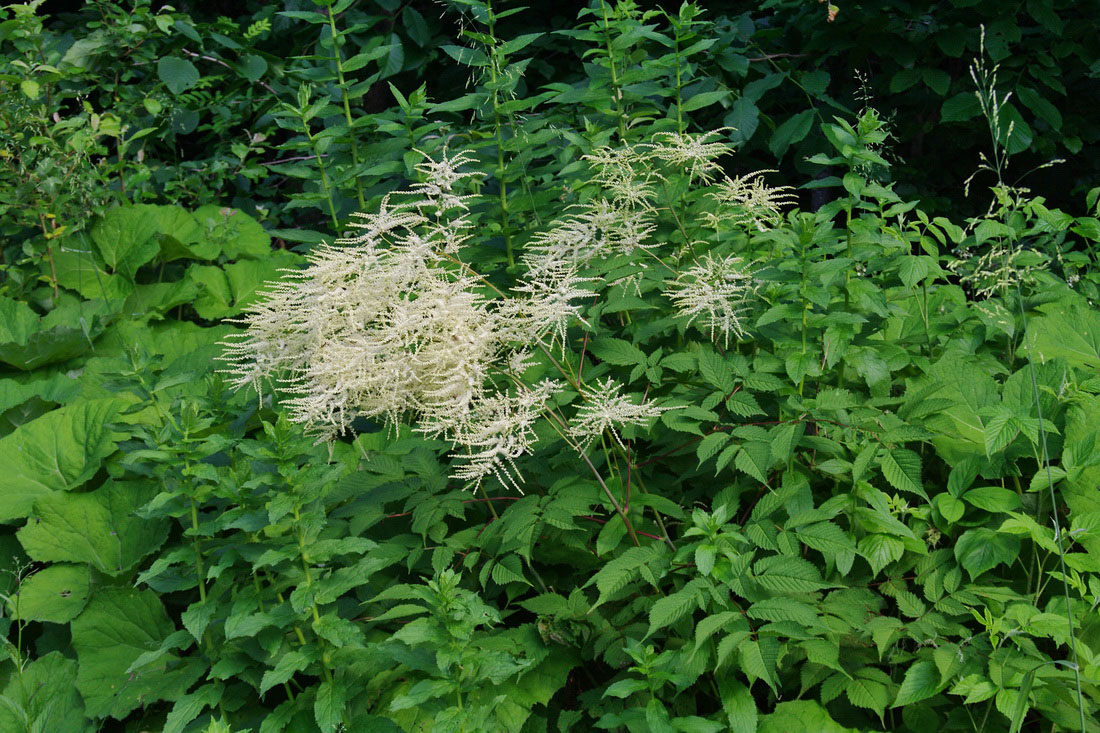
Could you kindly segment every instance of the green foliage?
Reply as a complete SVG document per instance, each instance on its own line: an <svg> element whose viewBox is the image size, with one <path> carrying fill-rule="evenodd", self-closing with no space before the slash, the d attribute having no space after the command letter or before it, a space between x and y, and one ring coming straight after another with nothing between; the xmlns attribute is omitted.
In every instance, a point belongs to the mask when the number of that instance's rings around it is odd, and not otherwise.
<svg viewBox="0 0 1100 733"><path fill-rule="evenodd" d="M1085 171L1092 123L1046 97L1079 91L1092 54L1068 4L1030 1L1019 18L981 2L947 2L926 10L770 1L739 17L594 0L574 18L477 0L451 1L443 18L430 3L320 1L236 9L236 19L102 1L50 20L37 2L0 10L2 124L0 360L0 730L473 731L1095 730L1100 704L1100 398L1096 187L1078 217L1005 179L1028 155L1080 154L1074 170ZM984 213L959 219L961 189L929 184L936 167L901 149L935 121L908 112L927 106L959 139L937 154L958 159L970 139L993 142L980 172L996 176ZM310 373L293 359L372 350L421 379L405 411L375 412L353 388L370 369ZM430 328L449 311L443 292L474 298L494 347L483 361L457 359L473 319L448 326L453 349ZM895 114L850 110L849 60L874 47ZM836 193L814 212L792 207L789 194L748 171L753 156L807 175L787 180ZM356 264L370 245L392 259L350 269L282 312L272 299L314 279L326 255ZM543 395L520 432L508 432L514 413L492 413L494 432L445 416L479 404L515 404ZM431 309L388 280L415 262L436 279ZM224 363L225 348L280 313L294 322ZM1002 81L977 66L978 98L961 70L980 50L976 16L988 20L984 46ZM437 389L427 365L467 369L464 388ZM253 365L262 393L241 390L243 354L272 358ZM302 409L317 383L331 388L328 415ZM305 428L327 419L345 432L320 443ZM416 336L397 346L369 340L399 327ZM358 242L301 250L379 225ZM408 310L351 308L393 296ZM441 159L465 161L453 179L439 180Z"/></svg>

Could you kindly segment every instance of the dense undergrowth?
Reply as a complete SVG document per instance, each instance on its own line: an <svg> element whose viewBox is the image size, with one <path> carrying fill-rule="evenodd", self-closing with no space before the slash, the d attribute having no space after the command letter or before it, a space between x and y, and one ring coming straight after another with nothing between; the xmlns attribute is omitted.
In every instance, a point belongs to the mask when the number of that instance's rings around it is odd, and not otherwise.
<svg viewBox="0 0 1100 733"><path fill-rule="evenodd" d="M973 49L968 97L981 115L966 132L988 141L968 194L984 213L966 218L915 181L895 183L899 128L878 110L891 100L833 100L833 110L763 115L765 93L783 81L811 88L816 70L781 68L779 83L732 71L768 38L768 22L701 13L696 5L645 14L632 3L595 3L549 35L522 20L529 11L463 0L432 16L419 4L340 2L258 10L247 23L96 2L70 30L32 4L3 10L1 231L5 234L0 291L0 616L0 731L340 731L926 731L1100 730L1100 315L1097 311L1100 188L1079 192L1071 214L1010 179L1028 153L1076 145L1052 128L1035 147L993 61L1012 34L1001 27ZM798 151L797 169L759 170L761 148L778 160ZM753 148L749 104L771 127L767 144ZM460 94L432 88L435 71L471 82ZM807 3L824 29L836 7ZM270 45L280 40L309 50L296 58ZM1049 24L1052 5L1027 4Z"/></svg>

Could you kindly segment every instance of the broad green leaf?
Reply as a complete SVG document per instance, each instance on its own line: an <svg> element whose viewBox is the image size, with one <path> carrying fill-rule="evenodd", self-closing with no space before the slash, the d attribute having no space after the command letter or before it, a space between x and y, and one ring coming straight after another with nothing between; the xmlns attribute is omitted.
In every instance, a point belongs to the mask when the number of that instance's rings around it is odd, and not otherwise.
<svg viewBox="0 0 1100 733"><path fill-rule="evenodd" d="M1024 342L1017 350L1017 355L1026 358L1030 357L1042 361L1062 357L1072 365L1094 370L1100 369L1100 312L1082 304L1062 305L1051 305L1044 316L1029 319Z"/></svg>
<svg viewBox="0 0 1100 733"><path fill-rule="evenodd" d="M934 664L928 661L918 661L908 668L891 708L908 705L923 700L936 694L940 686L939 682L940 676Z"/></svg>
<svg viewBox="0 0 1100 733"><path fill-rule="evenodd" d="M790 146L804 139L812 128L814 119L814 110L807 109L789 118L776 128L768 144L771 151L777 158L782 158Z"/></svg>
<svg viewBox="0 0 1100 733"><path fill-rule="evenodd" d="M260 686L260 694L262 695L273 686L287 682L297 672L305 669L313 660L315 656L313 649L308 647L301 650L288 651L281 655L273 668L266 671L263 676Z"/></svg>
<svg viewBox="0 0 1100 733"><path fill-rule="evenodd" d="M42 569L22 581L18 589L8 600L8 609L12 617L27 621L41 621L57 623L68 623L84 609L90 594L90 572L86 565L57 564Z"/></svg>
<svg viewBox="0 0 1100 733"><path fill-rule="evenodd" d="M199 73L196 67L188 60L172 56L166 56L159 59L157 63L157 75L173 95L177 95L193 87L199 80Z"/></svg>
<svg viewBox="0 0 1100 733"><path fill-rule="evenodd" d="M0 296L0 361L27 372L55 362L62 362L87 352L115 313L117 304L101 300L83 301L67 298L41 318L25 303Z"/></svg>
<svg viewBox="0 0 1100 733"><path fill-rule="evenodd" d="M193 265L188 271L188 280L196 286L199 294L192 305L201 318L216 320L238 315L250 304L257 300L268 283L279 279L281 269L291 267L300 261L300 257L284 250L275 250L262 260L243 260L224 266Z"/></svg>
<svg viewBox="0 0 1100 733"><path fill-rule="evenodd" d="M150 205L126 205L110 209L91 229L90 236L103 262L113 271L133 279L139 267L149 262L156 257L160 249L158 219L158 207Z"/></svg>
<svg viewBox="0 0 1100 733"><path fill-rule="evenodd" d="M131 672L126 671L144 653L156 650L173 629L157 596L152 591L140 591L130 588L104 587L97 589L84 611L71 623L72 643L79 664L77 684L90 716L123 718L139 706L158 700L171 700L180 697L202 671L198 665L182 665L173 653L162 654L153 662Z"/></svg>
<svg viewBox="0 0 1100 733"><path fill-rule="evenodd" d="M817 733L859 733L857 729L844 727L834 721L818 702L807 700L797 700L778 703L773 712L763 717L757 729L758 733L791 733L803 731Z"/></svg>
<svg viewBox="0 0 1100 733"><path fill-rule="evenodd" d="M99 470L102 460L114 451L119 437L107 427L127 401L116 399L103 399L75 403L50 412L20 427L11 434L0 440L0 465L4 466L4 476L0 486L0 520L9 520L28 516L36 499L57 491L67 491L81 485Z"/></svg>
<svg viewBox="0 0 1100 733"><path fill-rule="evenodd" d="M778 660L779 642L775 637L760 636L758 640L744 642L739 648L741 664L741 668L750 678L763 680L775 692L777 688L776 665Z"/></svg>
<svg viewBox="0 0 1100 733"><path fill-rule="evenodd" d="M992 486L975 488L968 491L961 497L964 501L980 509L993 513L1008 513L1019 510L1021 506L1021 500L1017 494L1007 489Z"/></svg>
<svg viewBox="0 0 1100 733"><path fill-rule="evenodd" d="M86 733L98 728L85 718L84 704L76 687L77 663L55 650L31 662L17 675L11 675L2 693L6 701L0 698L0 730L13 733L28 731L47 733Z"/></svg>
<svg viewBox="0 0 1100 733"><path fill-rule="evenodd" d="M711 348L699 349L698 356L699 373L707 383L714 387L725 395L734 388L734 373L724 359Z"/></svg>
<svg viewBox="0 0 1100 733"><path fill-rule="evenodd" d="M1020 541L1018 537L984 528L976 528L964 532L955 543L954 553L956 558L969 574L972 580L988 570L1005 563L1011 563L1018 555L1020 548Z"/></svg>
<svg viewBox="0 0 1100 733"><path fill-rule="evenodd" d="M159 547L166 539L165 521L147 520L135 516L135 511L158 493L158 487L150 483L109 481L95 491L83 493L53 493L39 498L34 505L34 519L17 532L20 541L31 558L44 562L87 562L109 575L117 575L130 569L145 556Z"/></svg>

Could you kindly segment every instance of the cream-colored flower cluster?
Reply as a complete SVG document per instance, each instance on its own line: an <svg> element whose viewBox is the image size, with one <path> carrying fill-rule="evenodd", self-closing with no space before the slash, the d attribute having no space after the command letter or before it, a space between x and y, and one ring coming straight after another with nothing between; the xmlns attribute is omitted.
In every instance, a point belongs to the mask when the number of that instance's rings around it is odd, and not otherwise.
<svg viewBox="0 0 1100 733"><path fill-rule="evenodd" d="M663 209L657 196L674 168L691 181L712 182L722 170L715 160L730 148L709 134L658 135L652 142L616 149L602 148L587 157L603 193L575 206L525 245L521 259L526 270L508 294L496 292L460 256L474 229L469 217L470 158L460 154L426 159L416 167L420 181L385 197L376 211L355 215L356 235L313 250L304 269L289 272L238 320L248 328L228 340L223 358L231 383L238 387L275 384L291 417L326 438L347 431L358 416L378 420L391 427L410 419L420 432L452 442L461 456L453 477L475 486L490 476L518 488L517 459L533 449L536 423L564 384L547 380L531 386L521 379L531 360L531 349L568 348L568 327L581 321L582 308L608 286L595 266L608 258L659 249L663 243L655 236ZM757 289L750 270L740 258L704 256L666 281L666 294L689 323L700 318L713 339L745 336L744 316ZM562 434L583 449L608 430L621 443L618 425L644 426L664 409L620 394L622 386L607 378L593 386L579 385L581 400L571 421L557 418ZM720 208L713 225L724 221L763 229L776 219L789 194L745 177L710 186Z"/></svg>

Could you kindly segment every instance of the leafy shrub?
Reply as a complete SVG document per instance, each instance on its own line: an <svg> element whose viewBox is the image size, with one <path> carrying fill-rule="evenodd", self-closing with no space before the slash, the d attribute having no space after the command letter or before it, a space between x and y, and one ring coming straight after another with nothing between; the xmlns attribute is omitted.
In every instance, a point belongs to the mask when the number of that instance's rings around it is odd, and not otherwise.
<svg viewBox="0 0 1100 733"><path fill-rule="evenodd" d="M695 64L715 32L689 4L677 14L645 15L629 4L594 4L570 35L587 50L587 78L529 99L512 67L528 44L501 42L492 5L466 2L469 48L443 52L487 74L455 111L475 113L469 127L431 120L427 88L400 97L357 153L382 167L364 176L362 216L341 218L359 199L351 134L331 66L278 100L280 119L317 166L296 201L313 212L286 238L307 242L324 215L345 238L302 255L280 248L246 211L130 202L100 211L56 249L10 262L0 309L0 563L4 563L0 719L2 730L690 730L1095 730L1098 690L1097 394L1096 215L1075 217L1004 181L1005 145L989 158L997 181L987 213L962 222L931 214L895 190L883 116L870 109L823 124L813 165L829 168L817 183L844 193L813 213L791 207L791 191L727 155L739 139L694 122L725 97ZM336 14L302 9L330 33ZM1004 98L988 88L991 117Z"/></svg>

